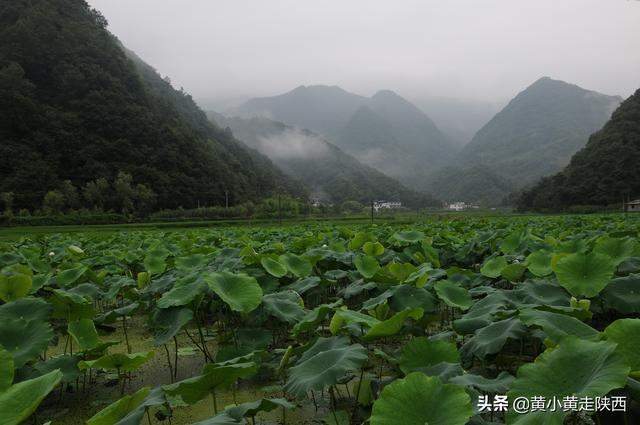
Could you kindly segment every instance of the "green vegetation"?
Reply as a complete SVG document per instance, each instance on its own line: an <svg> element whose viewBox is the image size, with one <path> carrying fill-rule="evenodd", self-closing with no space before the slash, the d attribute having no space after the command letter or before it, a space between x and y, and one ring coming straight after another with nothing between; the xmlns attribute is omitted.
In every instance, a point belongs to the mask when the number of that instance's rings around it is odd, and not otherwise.
<svg viewBox="0 0 640 425"><path fill-rule="evenodd" d="M351 201L367 204L372 200L398 200L407 206L433 206L439 203L429 196L407 189L395 180L371 167L362 164L352 156L310 131L296 129L282 123L259 117L247 119L236 117L227 117L210 111L209 117L220 126L231 128L235 137L269 157L281 169L290 176L304 183L310 191L312 197L316 197L328 202L340 204Z"/></svg>
<svg viewBox="0 0 640 425"><path fill-rule="evenodd" d="M517 95L509 104L486 124L460 152L454 162L445 169L436 172L429 178L427 188L438 198L473 202L490 202L495 205L500 204L514 190L519 190L530 185L540 178L560 171L585 144L592 133L602 128L622 99L616 96L608 96L546 77L540 79Z"/></svg>
<svg viewBox="0 0 640 425"><path fill-rule="evenodd" d="M640 175L637 170L640 159L640 90L622 103L602 130L592 135L585 147L572 158L568 166L558 174L543 179L536 185L525 191L518 200L518 208L528 210L560 210L579 205L606 206L615 204L617 210L622 208L622 202L640 197Z"/></svg>
<svg viewBox="0 0 640 425"><path fill-rule="evenodd" d="M18 424L27 419L64 424L130 424L153 423L244 424L258 420L274 423L309 424L320 418L335 424L385 424L551 423L582 420L609 423L630 423L633 412L533 412L526 414L477 411L480 396L546 397L623 395L636 402L640 362L635 335L640 335L640 301L636 295L640 281L640 217L619 215L602 216L493 217L443 216L412 224L302 224L283 227L234 227L203 229L27 234L0 243L0 416L4 425Z"/></svg>
<svg viewBox="0 0 640 425"><path fill-rule="evenodd" d="M380 91L370 98L353 94L335 86L302 86L279 96L251 99L235 111L242 116L265 116L287 124L310 130L319 134L362 163L398 180L409 188L423 192L426 188L424 180L429 173L453 158L455 150L453 145L427 116L415 106L394 92L386 90Z"/></svg>
<svg viewBox="0 0 640 425"><path fill-rule="evenodd" d="M257 199L280 191L303 194L298 184L290 181L263 156L242 146L228 134L212 127L188 94L175 90L152 69L130 53L107 31L105 18L82 1L70 0L18 1L5 2L0 13L0 176L0 193L13 193L12 209L65 208L64 192L69 182L85 195L87 185L117 181L120 171L130 175L138 197L153 198L155 202L144 201L145 208L192 208L198 205L224 205L226 190L234 204Z"/></svg>

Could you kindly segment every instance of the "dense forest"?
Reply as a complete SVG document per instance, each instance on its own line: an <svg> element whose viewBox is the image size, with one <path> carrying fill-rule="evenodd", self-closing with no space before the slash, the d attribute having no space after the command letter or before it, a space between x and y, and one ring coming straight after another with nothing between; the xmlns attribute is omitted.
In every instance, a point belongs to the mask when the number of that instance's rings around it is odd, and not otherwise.
<svg viewBox="0 0 640 425"><path fill-rule="evenodd" d="M82 207L92 207L92 200L83 195L91 192L91 185L106 184L113 186L119 177L127 179L135 193L130 199L151 199L155 208L194 207L198 205L223 205L227 192L233 203L256 199L281 191L293 194L304 194L302 187L285 176L265 157L235 141L231 135L210 125L205 115L185 92L175 90L150 67L126 52L114 36L108 32L106 19L81 0L15 0L3 3L0 12L0 177L0 192L17 209L42 207L47 196L49 205L75 201L71 199L60 200L58 195L68 193L73 186Z"/></svg>
<svg viewBox="0 0 640 425"><path fill-rule="evenodd" d="M591 134L602 128L622 99L616 96L608 96L561 81L543 77L532 84L512 99L504 108L482 127L449 165L431 174L427 180L427 189L442 199L495 204L502 204L510 192L529 186L542 177L554 174L568 164L572 156L584 146Z"/></svg>
<svg viewBox="0 0 640 425"><path fill-rule="evenodd" d="M621 104L605 127L591 136L586 146L574 156L568 166L558 174L545 178L533 187L525 191L518 200L518 208L525 210L559 210L578 205L594 205L598 206L621 205L623 200L631 199L640 197L640 89L635 94Z"/></svg>

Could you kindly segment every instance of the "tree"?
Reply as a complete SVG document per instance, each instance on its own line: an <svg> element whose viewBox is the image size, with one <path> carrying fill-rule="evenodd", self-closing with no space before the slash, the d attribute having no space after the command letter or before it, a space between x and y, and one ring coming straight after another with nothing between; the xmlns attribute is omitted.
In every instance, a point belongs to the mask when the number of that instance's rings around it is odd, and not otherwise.
<svg viewBox="0 0 640 425"><path fill-rule="evenodd" d="M62 184L59 190L63 196L65 200L66 207L69 209L77 209L81 206L80 203L80 197L77 188L72 184L70 180L65 180Z"/></svg>
<svg viewBox="0 0 640 425"><path fill-rule="evenodd" d="M87 183L83 190L83 197L88 205L95 209L104 210L108 202L110 189L110 185L107 180L103 178L98 179Z"/></svg>
<svg viewBox="0 0 640 425"><path fill-rule="evenodd" d="M132 185L133 179L131 175L121 171L118 174L114 183L115 200L117 205L121 212L125 213L132 212L134 208L134 199L136 194Z"/></svg>
<svg viewBox="0 0 640 425"><path fill-rule="evenodd" d="M60 213L63 209L65 205L65 199L63 195L60 191L56 190L50 190L45 196L43 200L43 207L47 213L51 214L54 213Z"/></svg>
<svg viewBox="0 0 640 425"><path fill-rule="evenodd" d="M0 194L0 200L1 200L4 207L4 214L8 216L13 214L12 213L14 197L14 193L12 192L4 192Z"/></svg>
<svg viewBox="0 0 640 425"><path fill-rule="evenodd" d="M146 216L151 213L154 209L157 201L157 197L154 191L147 186L143 184L137 184L135 188L135 192L134 196L135 200L135 207L137 214L142 216Z"/></svg>

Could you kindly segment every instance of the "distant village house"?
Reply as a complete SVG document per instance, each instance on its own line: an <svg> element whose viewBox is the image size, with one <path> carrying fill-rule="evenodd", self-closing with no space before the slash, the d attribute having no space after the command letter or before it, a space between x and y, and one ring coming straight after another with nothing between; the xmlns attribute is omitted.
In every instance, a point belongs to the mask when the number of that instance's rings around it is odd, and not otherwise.
<svg viewBox="0 0 640 425"><path fill-rule="evenodd" d="M375 211L379 211L381 209L398 209L402 207L402 203L397 201L374 201L373 206L373 207Z"/></svg>
<svg viewBox="0 0 640 425"><path fill-rule="evenodd" d="M625 203L625 211L628 212L640 212L640 198L636 200Z"/></svg>

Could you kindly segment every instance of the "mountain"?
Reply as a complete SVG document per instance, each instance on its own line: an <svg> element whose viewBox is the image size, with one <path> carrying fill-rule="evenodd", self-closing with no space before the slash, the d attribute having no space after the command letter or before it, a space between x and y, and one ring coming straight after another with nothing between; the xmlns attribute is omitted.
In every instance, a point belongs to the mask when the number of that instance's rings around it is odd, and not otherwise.
<svg viewBox="0 0 640 425"><path fill-rule="evenodd" d="M427 179L430 188L438 199L448 202L455 202L459 201L486 206L494 206L502 204L505 196L515 190L513 183L507 179L497 174L484 165L476 164L463 167L453 165L444 167L431 174Z"/></svg>
<svg viewBox="0 0 640 425"><path fill-rule="evenodd" d="M640 175L638 171L640 162L640 89L635 94L622 103L602 129L592 135L584 148L574 155L566 168L553 176L544 178L536 185L522 194L518 201L518 208L524 210L559 210L575 205L606 205L621 204L622 200L640 198Z"/></svg>
<svg viewBox="0 0 640 425"><path fill-rule="evenodd" d="M616 96L609 96L583 89L575 85L543 77L520 93L486 124L477 133L446 168L435 171L426 180L426 188L435 196L444 200L459 200L492 205L501 204L510 193L531 185L540 178L560 171L569 161L571 157L586 144L590 134L602 127L622 99Z"/></svg>
<svg viewBox="0 0 640 425"><path fill-rule="evenodd" d="M470 141L480 128L481 128L501 109L501 105L496 102L487 102L472 100L451 98L424 95L420 96L412 96L411 101L429 116L440 130L444 133L454 146L455 148L460 149Z"/></svg>
<svg viewBox="0 0 640 425"><path fill-rule="evenodd" d="M121 170L131 174L135 183L143 183L155 191L159 208L193 207L199 202L206 205L221 204L228 189L234 203L259 198L280 189L298 193L301 187L285 176L264 156L246 147L209 123L205 115L187 94L175 90L150 67L127 51L108 30L106 19L81 0L15 0L3 4L0 16L0 192L14 192L16 208L38 209L46 192L69 180L78 187L99 178L113 179Z"/></svg>
<svg viewBox="0 0 640 425"><path fill-rule="evenodd" d="M338 87L320 86L301 86L290 92L278 96L249 100L234 112L243 116L261 116L277 120L289 125L305 128L320 134L360 161L398 180L412 189L424 191L424 178L429 172L447 162L454 156L455 148L428 116L408 101L392 91L384 90L369 98L349 93Z"/></svg>
<svg viewBox="0 0 640 425"><path fill-rule="evenodd" d="M313 85L315 86L300 86L289 92L276 96L250 99L239 107L232 111L233 115L249 117L254 116L260 116L309 130L330 137L334 137L338 130L346 124L349 118L359 107L368 102L368 98L348 92L336 86Z"/></svg>
<svg viewBox="0 0 640 425"><path fill-rule="evenodd" d="M501 111L483 127L463 149L460 156L463 161L475 164L484 164L500 175L512 181L518 187L523 187L534 182L541 177L555 173L567 165L572 155L585 146L590 134L602 127L622 100L620 97L605 95L564 82L543 77L520 93Z"/></svg>
<svg viewBox="0 0 640 425"><path fill-rule="evenodd" d="M237 117L229 117L213 112L208 112L209 118L219 126L230 128L236 137L267 156L287 174L303 182L311 190L312 197L336 203L340 203L351 200L367 203L373 199L398 200L409 206L418 206L437 205L438 202L426 195L409 190L393 179L363 164L317 134L262 117L243 118Z"/></svg>

